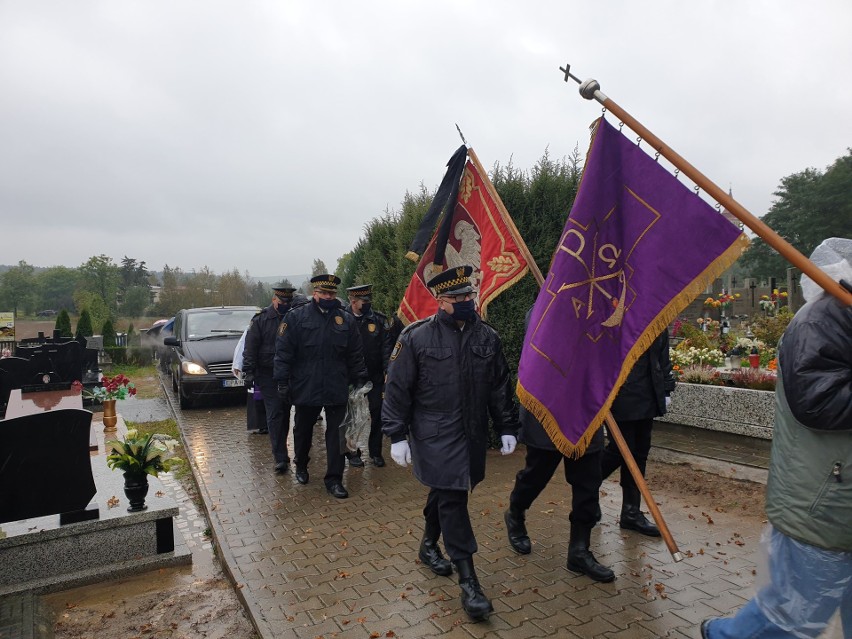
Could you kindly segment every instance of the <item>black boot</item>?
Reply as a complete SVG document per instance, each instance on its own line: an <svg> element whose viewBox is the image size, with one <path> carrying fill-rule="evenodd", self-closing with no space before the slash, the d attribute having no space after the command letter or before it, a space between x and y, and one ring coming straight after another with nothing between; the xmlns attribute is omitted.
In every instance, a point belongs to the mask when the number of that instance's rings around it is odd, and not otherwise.
<svg viewBox="0 0 852 639"><path fill-rule="evenodd" d="M418 556L422 563L430 568L434 574L441 576L447 576L451 575L453 571L451 562L444 557L437 542L437 538L431 538L425 534L421 542Z"/></svg>
<svg viewBox="0 0 852 639"><path fill-rule="evenodd" d="M461 590L461 603L467 615L474 621L485 621L493 610L491 602L483 593L474 570L472 558L455 562L459 577L459 583Z"/></svg>
<svg viewBox="0 0 852 639"><path fill-rule="evenodd" d="M572 523L571 527L568 554L567 567L571 571L584 574L596 581L607 583L612 582L615 578L614 572L609 568L599 563L589 549L590 543L591 528Z"/></svg>
<svg viewBox="0 0 852 639"><path fill-rule="evenodd" d="M525 524L525 512L524 510L510 504L509 508L504 514L504 520L506 525L509 543L514 550L520 554L529 554L531 551L531 542Z"/></svg>
<svg viewBox="0 0 852 639"><path fill-rule="evenodd" d="M623 502L620 519L620 528L636 531L644 535L654 537L660 537L659 529L645 517L640 508L640 504L641 494L638 487L622 487L623 497Z"/></svg>

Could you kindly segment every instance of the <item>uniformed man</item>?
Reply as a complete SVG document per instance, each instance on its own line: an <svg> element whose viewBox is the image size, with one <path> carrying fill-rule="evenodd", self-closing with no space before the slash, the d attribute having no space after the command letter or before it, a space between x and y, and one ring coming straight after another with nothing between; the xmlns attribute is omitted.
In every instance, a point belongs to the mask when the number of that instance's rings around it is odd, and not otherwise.
<svg viewBox="0 0 852 639"><path fill-rule="evenodd" d="M273 287L272 303L255 315L247 331L243 356L242 368L246 385L254 385L260 388L266 414L266 428L260 427L261 431L269 433L274 460L274 470L277 475L288 472L290 460L287 445L290 421L290 404L282 402L277 393L277 389L273 374L275 347L279 326L283 317L291 307L295 289L287 286Z"/></svg>
<svg viewBox="0 0 852 639"><path fill-rule="evenodd" d="M371 426L368 440L369 456L375 466L382 467L386 464L382 454L381 406L384 389L384 380L390 350L387 345L391 323L386 316L372 308L372 285L364 284L347 288L349 303L346 309L354 316L359 327L369 379L374 387L367 395L371 419ZM355 453L346 453L351 466L363 466L360 450Z"/></svg>
<svg viewBox="0 0 852 639"><path fill-rule="evenodd" d="M312 278L313 295L311 301L289 313L279 328L274 363L274 376L282 403L295 405L294 434L294 458L296 469L295 478L301 485L309 482L308 466L314 426L321 410L325 409L327 467L325 477L325 486L330 495L341 499L349 496L342 482L344 459L341 448L340 426L344 418L349 395L349 384L364 384L368 378L360 335L354 317L345 311L337 296L337 288L341 280L333 274L321 274Z"/></svg>
<svg viewBox="0 0 852 639"><path fill-rule="evenodd" d="M546 486L561 462L564 467L564 476L572 488L572 508L569 515L570 527L567 567L571 571L585 574L598 582L612 582L615 578L614 571L598 562L590 549L591 531L599 519L599 493L602 480L600 465L603 451L603 429L598 429L583 455L576 459L563 455L556 447L539 421L522 406L520 410L521 439L526 445L526 466L517 473L514 488L510 496L508 509L504 514L510 546L520 554L530 554L532 545L525 524L525 513Z"/></svg>
<svg viewBox="0 0 852 639"><path fill-rule="evenodd" d="M516 444L517 423L513 415L511 377L497 332L479 318L475 308L475 293L470 279L472 266L450 269L432 278L427 284L437 299L440 308L436 315L408 326L401 334L390 357L382 416L384 434L391 438L391 456L402 467L413 461L413 471L418 480L430 489L424 510L425 526L419 552L419 559L436 574L449 576L453 566L444 558L437 541L443 533L445 550L458 570L462 607L473 620L486 619L493 608L478 582L472 559L477 547L468 510L468 492L484 478L486 455L489 439L489 414L497 432L501 434L503 455L513 452Z"/></svg>

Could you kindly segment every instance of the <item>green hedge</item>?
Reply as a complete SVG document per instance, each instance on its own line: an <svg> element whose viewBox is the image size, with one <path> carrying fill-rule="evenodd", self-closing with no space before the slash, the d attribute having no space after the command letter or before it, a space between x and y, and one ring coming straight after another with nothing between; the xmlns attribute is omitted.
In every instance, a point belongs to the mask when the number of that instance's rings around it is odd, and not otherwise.
<svg viewBox="0 0 852 639"><path fill-rule="evenodd" d="M113 347L105 347L104 349L110 360L115 365L124 365L149 366L153 364L153 354L150 348L125 347L115 346Z"/></svg>

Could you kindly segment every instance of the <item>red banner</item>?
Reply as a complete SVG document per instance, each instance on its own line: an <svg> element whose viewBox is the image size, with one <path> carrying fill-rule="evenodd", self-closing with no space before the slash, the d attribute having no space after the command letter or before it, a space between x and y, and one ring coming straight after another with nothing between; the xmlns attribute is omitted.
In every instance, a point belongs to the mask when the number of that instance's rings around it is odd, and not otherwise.
<svg viewBox="0 0 852 639"><path fill-rule="evenodd" d="M437 302L425 284L435 275L445 269L468 264L474 267L472 280L477 293L477 310L485 318L488 304L501 293L521 279L528 272L528 265L521 253L498 206L490 194L486 184L487 176L481 176L469 160L462 175L457 204L454 208L451 231L447 243L444 262L440 265L433 264L437 234L433 235L406 290L397 314L405 324L428 317L437 311Z"/></svg>

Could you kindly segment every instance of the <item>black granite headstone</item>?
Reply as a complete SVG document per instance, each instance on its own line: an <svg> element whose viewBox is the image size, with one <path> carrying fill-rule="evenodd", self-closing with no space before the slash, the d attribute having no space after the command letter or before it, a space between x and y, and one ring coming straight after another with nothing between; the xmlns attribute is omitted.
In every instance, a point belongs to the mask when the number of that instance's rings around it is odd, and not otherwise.
<svg viewBox="0 0 852 639"><path fill-rule="evenodd" d="M83 511L97 492L92 473L89 445L92 412L81 409L58 409L0 421L0 523L50 515Z"/></svg>

